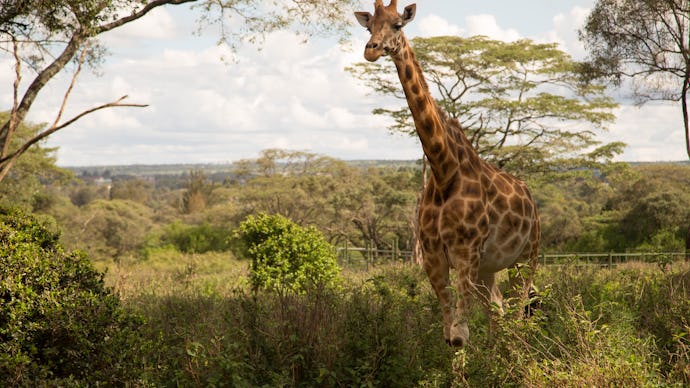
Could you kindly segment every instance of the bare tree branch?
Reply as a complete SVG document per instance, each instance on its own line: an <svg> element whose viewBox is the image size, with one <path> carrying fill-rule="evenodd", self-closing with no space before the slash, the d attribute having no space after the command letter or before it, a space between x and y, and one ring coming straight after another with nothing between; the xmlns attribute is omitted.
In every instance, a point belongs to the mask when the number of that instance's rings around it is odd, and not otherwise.
<svg viewBox="0 0 690 388"><path fill-rule="evenodd" d="M15 111L14 119L17 124L23 122L29 110L39 93L49 80L59 73L72 58L79 48L85 38L80 33L76 33L58 57L53 62L40 72L30 85L21 100L18 107ZM9 137L11 119L0 128L0 144L5 144L9 143Z"/></svg>
<svg viewBox="0 0 690 388"><path fill-rule="evenodd" d="M105 24L98 27L94 30L94 36L110 30L114 29L132 21L139 19L154 9L160 6L169 4L176 5L199 1L197 0L155 0L145 5L144 7L128 16L121 18L110 23Z"/></svg>
<svg viewBox="0 0 690 388"><path fill-rule="evenodd" d="M0 158L0 181L2 181L18 157L28 150L32 146L45 138L62 129L72 124L87 115L103 109L115 107L147 107L147 104L143 104L121 103L129 96L125 95L114 101L84 111L63 123L58 126L56 122L49 128L35 136L15 151L4 157Z"/></svg>
<svg viewBox="0 0 690 388"><path fill-rule="evenodd" d="M68 87L63 98L60 108L56 117L53 123L53 127L57 126L64 112L67 102L75 84L78 77L82 69L83 64L86 58L87 52L85 48L82 52L78 61L77 69L75 71Z"/></svg>

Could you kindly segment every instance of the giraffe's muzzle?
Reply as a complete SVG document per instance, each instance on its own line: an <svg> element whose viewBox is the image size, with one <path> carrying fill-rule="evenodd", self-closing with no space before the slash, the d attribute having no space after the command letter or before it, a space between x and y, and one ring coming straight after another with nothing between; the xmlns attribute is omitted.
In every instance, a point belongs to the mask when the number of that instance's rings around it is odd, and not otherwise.
<svg viewBox="0 0 690 388"><path fill-rule="evenodd" d="M365 49L364 56L367 61L374 62L382 56L386 54L382 44L380 43L370 41L366 44Z"/></svg>

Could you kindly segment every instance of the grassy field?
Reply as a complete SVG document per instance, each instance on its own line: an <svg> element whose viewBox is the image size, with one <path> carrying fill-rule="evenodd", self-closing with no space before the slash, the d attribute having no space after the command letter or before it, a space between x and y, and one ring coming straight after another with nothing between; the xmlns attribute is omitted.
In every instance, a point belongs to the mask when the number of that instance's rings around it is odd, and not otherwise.
<svg viewBox="0 0 690 388"><path fill-rule="evenodd" d="M122 261L108 266L106 281L120 296L126 308L144 317L145 321L140 333L141 378L134 385L173 386L414 386L687 386L690 382L690 264L676 263L662 269L652 264L630 263L608 270L595 267L557 266L542 267L537 275L542 306L531 320L519 318L521 307L510 301L506 316L500 319L494 331L489 334L487 320L478 307L470 321L471 343L461 352L448 348L443 341L439 307L426 278L418 266L397 264L381 265L367 271L343 269L341 286L336 290L316 290L300 296L249 292L246 279L248 265L225 254L186 255L162 251L141 262Z"/></svg>

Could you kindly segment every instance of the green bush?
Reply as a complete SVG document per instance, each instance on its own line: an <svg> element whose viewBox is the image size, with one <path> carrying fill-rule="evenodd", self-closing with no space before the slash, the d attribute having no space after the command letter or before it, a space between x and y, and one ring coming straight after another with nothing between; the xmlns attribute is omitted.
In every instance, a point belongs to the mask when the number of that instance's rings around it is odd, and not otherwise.
<svg viewBox="0 0 690 388"><path fill-rule="evenodd" d="M210 225L211 224L205 222L198 225L185 225L179 222L174 222L165 228L160 239L160 245L172 245L181 252L188 253L203 253L215 251L219 252L228 250L229 246L229 234L227 229Z"/></svg>
<svg viewBox="0 0 690 388"><path fill-rule="evenodd" d="M142 319L124 312L117 297L104 287L103 275L95 271L90 262L83 254L65 252L58 242L58 234L50 230L30 216L17 211L0 208L0 386L30 385L99 384L121 384L134 378L138 374L133 354L139 344L135 332L142 324Z"/></svg>
<svg viewBox="0 0 690 388"><path fill-rule="evenodd" d="M313 227L303 228L283 216L261 214L257 216L248 216L241 224L236 234L241 243L238 256L251 259L250 272L250 281L254 290L262 289L302 293L311 288L336 286L340 270L338 266L334 249L317 229Z"/></svg>

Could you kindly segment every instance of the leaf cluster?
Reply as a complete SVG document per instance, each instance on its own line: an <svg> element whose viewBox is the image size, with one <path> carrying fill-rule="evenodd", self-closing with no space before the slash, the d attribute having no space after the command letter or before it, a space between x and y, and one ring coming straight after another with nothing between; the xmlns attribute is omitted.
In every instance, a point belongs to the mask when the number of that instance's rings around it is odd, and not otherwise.
<svg viewBox="0 0 690 388"><path fill-rule="evenodd" d="M136 331L142 323L139 317L125 313L118 298L104 286L103 275L95 271L89 259L81 253L64 251L58 241L59 234L31 216L15 210L0 208L0 384L8 386L59 385L76 384L113 384L130 379L138 373L131 353L137 350Z"/></svg>
<svg viewBox="0 0 690 388"><path fill-rule="evenodd" d="M340 270L337 263L334 249L317 229L313 227L303 228L281 215L260 214L256 216L250 216L240 224L236 234L242 244L237 256L251 258L250 273L250 281L254 290L262 289L284 293L302 293L311 288L332 287L337 283Z"/></svg>

